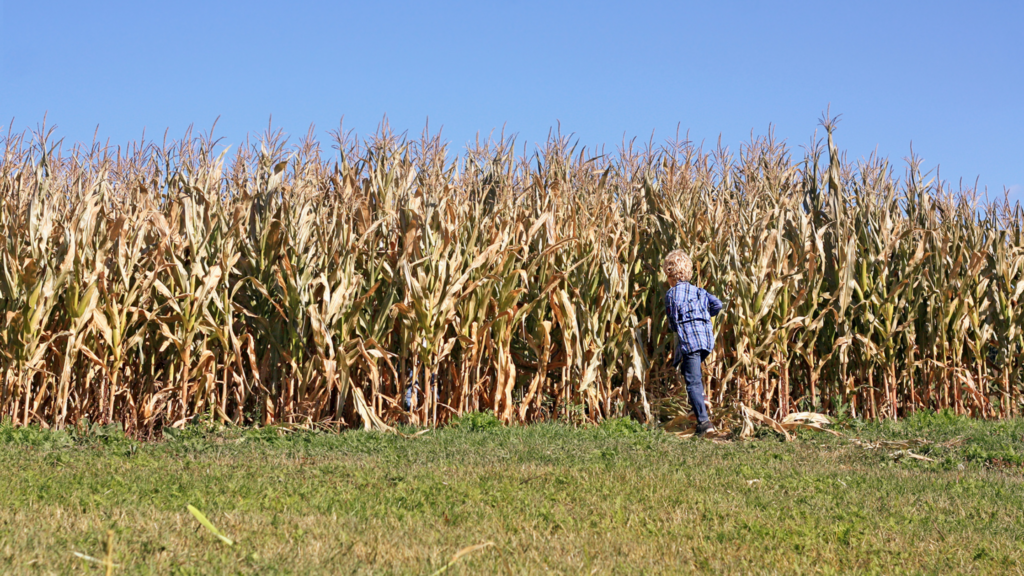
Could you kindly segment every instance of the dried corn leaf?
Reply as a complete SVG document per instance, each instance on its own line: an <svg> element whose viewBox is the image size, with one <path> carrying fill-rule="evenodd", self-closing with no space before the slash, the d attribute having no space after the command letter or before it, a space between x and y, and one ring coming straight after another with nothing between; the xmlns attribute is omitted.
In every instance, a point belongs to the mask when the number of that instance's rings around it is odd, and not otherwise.
<svg viewBox="0 0 1024 576"><path fill-rule="evenodd" d="M831 424L831 420L825 415L820 413L806 412L801 412L797 413L792 413L786 416L781 422L782 424L799 423L809 423L823 425L827 425Z"/></svg>
<svg viewBox="0 0 1024 576"><path fill-rule="evenodd" d="M843 435L836 431L826 428L819 424L814 423L792 422L780 424L782 427L788 431L794 431L798 429L806 429L820 432L824 432L839 437Z"/></svg>
<svg viewBox="0 0 1024 576"><path fill-rule="evenodd" d="M910 449L906 450L901 450L888 455L896 460L898 460L904 457L924 461L931 462L935 462L935 460L931 458L921 455L914 453Z"/></svg>
<svg viewBox="0 0 1024 576"><path fill-rule="evenodd" d="M787 441L791 441L792 437L789 433L780 423L761 413L748 407L741 403L741 409L745 415L750 421L764 424L770 427L775 431L783 435Z"/></svg>
<svg viewBox="0 0 1024 576"><path fill-rule="evenodd" d="M694 428L694 423L692 417L685 415L678 415L663 426L664 431L673 433L688 429Z"/></svg>

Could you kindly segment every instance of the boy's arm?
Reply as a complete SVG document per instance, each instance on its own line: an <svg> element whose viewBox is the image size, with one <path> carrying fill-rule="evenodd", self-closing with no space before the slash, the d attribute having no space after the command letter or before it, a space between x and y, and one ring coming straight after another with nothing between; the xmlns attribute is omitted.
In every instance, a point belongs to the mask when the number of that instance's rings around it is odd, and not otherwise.
<svg viewBox="0 0 1024 576"><path fill-rule="evenodd" d="M710 316L714 317L723 309L723 305L721 301L716 297L708 292L705 291L708 297L708 309Z"/></svg>
<svg viewBox="0 0 1024 576"><path fill-rule="evenodd" d="M670 294L666 294L665 303L665 310L670 329L675 333L678 329L676 321L676 306Z"/></svg>

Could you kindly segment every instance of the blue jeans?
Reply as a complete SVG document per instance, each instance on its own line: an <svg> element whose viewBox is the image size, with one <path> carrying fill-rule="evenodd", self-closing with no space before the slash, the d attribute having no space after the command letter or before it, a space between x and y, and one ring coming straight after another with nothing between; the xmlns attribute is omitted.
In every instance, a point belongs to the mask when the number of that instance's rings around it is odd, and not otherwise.
<svg viewBox="0 0 1024 576"><path fill-rule="evenodd" d="M709 418L704 398L701 365L709 352L705 351L697 351L683 354L678 368L682 374L686 384L688 398L698 422L707 422Z"/></svg>
<svg viewBox="0 0 1024 576"><path fill-rule="evenodd" d="M425 397L425 393L422 388L419 381L411 371L410 374L410 382L407 386L404 397L406 410L412 410L417 407L418 403L417 401L419 396ZM438 397L438 391L436 387L437 379L437 374L432 374L431 382L435 385L434 392L434 400L437 401Z"/></svg>

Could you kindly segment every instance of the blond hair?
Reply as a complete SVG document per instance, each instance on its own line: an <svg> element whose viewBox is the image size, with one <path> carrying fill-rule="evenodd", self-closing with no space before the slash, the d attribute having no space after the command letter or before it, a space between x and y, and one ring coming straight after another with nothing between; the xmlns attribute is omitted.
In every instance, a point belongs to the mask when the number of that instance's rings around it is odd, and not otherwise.
<svg viewBox="0 0 1024 576"><path fill-rule="evenodd" d="M663 269L670 285L674 285L680 282L687 282L691 280L693 271L691 258L684 252L684 251L676 249L669 253L665 258L663 264Z"/></svg>

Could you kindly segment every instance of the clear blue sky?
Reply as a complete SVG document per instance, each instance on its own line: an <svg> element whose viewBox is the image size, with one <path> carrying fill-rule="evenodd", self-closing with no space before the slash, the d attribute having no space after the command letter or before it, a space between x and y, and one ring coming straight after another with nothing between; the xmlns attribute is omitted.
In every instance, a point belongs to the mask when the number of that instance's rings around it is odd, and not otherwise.
<svg viewBox="0 0 1024 576"><path fill-rule="evenodd" d="M459 151L476 134L506 127L531 143L542 141L556 121L590 147L606 144L612 151L625 137L661 141L674 135L678 124L693 140L712 145L719 136L732 148L775 125L777 135L794 147L808 143L824 108L844 114L836 142L855 159L877 150L897 161L909 153L911 141L928 168L939 164L944 180L980 181L993 195L1013 186L1015 200L1024 196L1024 2L731 2L298 2L83 2L6 0L1 7L0 120L21 129L38 125L45 111L67 141L90 141L98 124L100 137L119 144L146 135L179 137L190 123L204 130L220 115L217 133L230 145L266 128L268 117L296 138L314 122L322 139L344 114L345 126L363 135L372 132L386 113L393 127L418 135L428 118Z"/></svg>

